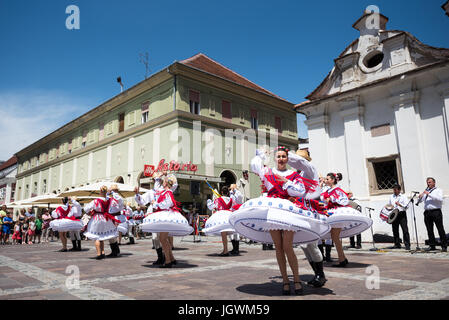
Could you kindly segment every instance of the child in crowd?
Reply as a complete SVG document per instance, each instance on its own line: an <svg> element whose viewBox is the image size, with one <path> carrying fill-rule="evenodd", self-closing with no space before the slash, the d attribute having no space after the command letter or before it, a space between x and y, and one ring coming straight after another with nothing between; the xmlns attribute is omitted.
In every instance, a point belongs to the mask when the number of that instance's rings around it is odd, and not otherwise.
<svg viewBox="0 0 449 320"><path fill-rule="evenodd" d="M28 219L30 219L29 223L28 236L28 244L31 244L35 242L33 241L32 241L34 237L36 228L36 225L34 216L32 216Z"/></svg>
<svg viewBox="0 0 449 320"><path fill-rule="evenodd" d="M18 220L14 226L14 232L12 237L13 241L13 244L20 244L22 238L21 237L22 234L21 229L21 224Z"/></svg>
<svg viewBox="0 0 449 320"><path fill-rule="evenodd" d="M43 222L42 226L42 230L43 242L49 242L48 236L49 237L51 234L51 241L53 241L53 233L51 229L49 227L51 219L52 220L51 216L48 211L48 209L44 209L42 215L42 222Z"/></svg>
<svg viewBox="0 0 449 320"><path fill-rule="evenodd" d="M33 243L35 243L37 237L38 240L38 244L40 244L41 240L42 228L43 223L41 217L37 217L35 221L36 226L35 235L33 241Z"/></svg>
<svg viewBox="0 0 449 320"><path fill-rule="evenodd" d="M3 234L3 243L5 244L9 244L9 236L11 233L11 231L13 224L12 216L10 212L8 212L6 217L3 218L2 232Z"/></svg>
<svg viewBox="0 0 449 320"><path fill-rule="evenodd" d="M22 245L27 244L28 240L28 230L29 226L28 224L28 220L27 218L23 220L25 221L23 222L21 232L22 230Z"/></svg>

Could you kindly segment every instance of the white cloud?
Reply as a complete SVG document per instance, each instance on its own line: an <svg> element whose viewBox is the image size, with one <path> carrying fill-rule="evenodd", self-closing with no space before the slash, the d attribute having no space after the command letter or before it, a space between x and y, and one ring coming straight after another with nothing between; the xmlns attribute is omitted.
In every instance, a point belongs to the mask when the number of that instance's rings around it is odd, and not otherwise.
<svg viewBox="0 0 449 320"><path fill-rule="evenodd" d="M50 133L87 111L87 104L76 100L63 93L31 90L24 92L0 92L0 160L7 160L19 151Z"/></svg>

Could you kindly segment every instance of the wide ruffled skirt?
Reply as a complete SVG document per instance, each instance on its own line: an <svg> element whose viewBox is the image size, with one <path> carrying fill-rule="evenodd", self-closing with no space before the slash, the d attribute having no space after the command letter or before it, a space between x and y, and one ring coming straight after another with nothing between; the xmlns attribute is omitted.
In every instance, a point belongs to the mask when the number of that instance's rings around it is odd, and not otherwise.
<svg viewBox="0 0 449 320"><path fill-rule="evenodd" d="M327 222L331 228L341 228L340 238L345 238L354 236L370 228L373 222L370 218L364 215L357 210L350 207L341 207L327 210L329 215ZM330 232L323 236L324 240L331 239Z"/></svg>
<svg viewBox="0 0 449 320"><path fill-rule="evenodd" d="M171 210L165 210L152 213L145 218L140 227L143 232L157 233L164 232L168 232L170 236L185 236L190 234L193 232L193 228L189 224L186 218L177 211Z"/></svg>
<svg viewBox="0 0 449 320"><path fill-rule="evenodd" d="M236 211L230 216L229 221L234 228L236 232L251 240L263 243L273 243L269 230L286 230L294 232L293 243L298 244L315 242L330 231L330 227L327 223L327 216L314 212L300 208L290 201L285 199L265 197L259 197L246 202Z"/></svg>
<svg viewBox="0 0 449 320"><path fill-rule="evenodd" d="M128 234L129 224L127 219L125 215L119 215L115 217L115 218L121 222L117 227L117 229L122 235L126 235Z"/></svg>
<svg viewBox="0 0 449 320"><path fill-rule="evenodd" d="M83 234L88 238L94 240L98 240L102 241L118 237L118 231L116 226L114 222L105 218L102 214L94 214L88 223L86 232Z"/></svg>
<svg viewBox="0 0 449 320"><path fill-rule="evenodd" d="M234 227L229 223L229 219L233 212L228 210L221 210L216 212L210 217L206 220L205 227L201 230L207 235L219 235L223 232L231 233L235 233Z"/></svg>
<svg viewBox="0 0 449 320"><path fill-rule="evenodd" d="M55 231L61 232L78 231L82 230L84 226L82 221L80 220L74 220L66 218L61 218L63 219L58 219L50 221L49 228L50 228Z"/></svg>

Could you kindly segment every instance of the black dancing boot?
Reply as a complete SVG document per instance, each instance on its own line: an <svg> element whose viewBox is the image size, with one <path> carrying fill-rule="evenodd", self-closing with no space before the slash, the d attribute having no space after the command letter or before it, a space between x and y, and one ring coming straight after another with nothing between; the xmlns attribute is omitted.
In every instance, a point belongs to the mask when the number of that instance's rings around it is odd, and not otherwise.
<svg viewBox="0 0 449 320"><path fill-rule="evenodd" d="M325 256L324 253L324 251L323 244L318 244L318 247L323 257Z"/></svg>
<svg viewBox="0 0 449 320"><path fill-rule="evenodd" d="M129 240L128 244L135 244L135 242L134 237L130 237Z"/></svg>
<svg viewBox="0 0 449 320"><path fill-rule="evenodd" d="M156 250L158 258L157 260L153 262L153 265L163 265L165 261L165 258L163 253L162 248L160 248L156 249Z"/></svg>
<svg viewBox="0 0 449 320"><path fill-rule="evenodd" d="M67 251L77 251L77 247L76 240L72 240L72 245L73 247Z"/></svg>
<svg viewBox="0 0 449 320"><path fill-rule="evenodd" d="M332 262L331 255L332 245L325 245L325 250L326 252L325 257L325 261L328 262Z"/></svg>
<svg viewBox="0 0 449 320"><path fill-rule="evenodd" d="M317 271L316 267L315 262L311 261L309 261L309 263L313 270L315 277L311 280L306 283L309 285L313 285L314 283L314 281L317 275Z"/></svg>
<svg viewBox="0 0 449 320"><path fill-rule="evenodd" d="M118 253L116 247L118 247L118 243L113 243L111 244L110 242L111 253L105 257L110 258L114 258L118 257Z"/></svg>
<svg viewBox="0 0 449 320"><path fill-rule="evenodd" d="M230 254L234 255L238 255L239 254L239 250L238 245L239 245L239 241L235 240L231 240L233 249L230 252Z"/></svg>
<svg viewBox="0 0 449 320"><path fill-rule="evenodd" d="M81 240L77 240L77 250L75 251L82 251L81 246Z"/></svg>
<svg viewBox="0 0 449 320"><path fill-rule="evenodd" d="M325 277L325 275L323 269L323 261L319 262L314 262L315 268L315 278L307 284L310 284L314 286L315 287L321 287L325 284L327 280Z"/></svg>
<svg viewBox="0 0 449 320"><path fill-rule="evenodd" d="M232 249L229 253L233 255L235 254L235 240L231 240L232 248Z"/></svg>

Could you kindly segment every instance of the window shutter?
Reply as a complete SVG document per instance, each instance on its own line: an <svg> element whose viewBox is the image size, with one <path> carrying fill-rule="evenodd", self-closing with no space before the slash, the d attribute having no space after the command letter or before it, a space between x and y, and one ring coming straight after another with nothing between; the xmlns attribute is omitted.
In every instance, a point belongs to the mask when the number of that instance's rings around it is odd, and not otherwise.
<svg viewBox="0 0 449 320"><path fill-rule="evenodd" d="M230 102L222 100L222 112L223 120L228 121L226 122L231 122L232 120L231 106Z"/></svg>
<svg viewBox="0 0 449 320"><path fill-rule="evenodd" d="M191 101L199 103L200 101L200 96L199 92L193 91L194 90L189 90L189 98Z"/></svg>
<svg viewBox="0 0 449 320"><path fill-rule="evenodd" d="M102 122L100 123L99 124L99 140L102 140L104 137L104 123Z"/></svg>
<svg viewBox="0 0 449 320"><path fill-rule="evenodd" d="M150 103L148 101L143 103L142 102L141 108L141 112L143 113L149 111L149 107Z"/></svg>
<svg viewBox="0 0 449 320"><path fill-rule="evenodd" d="M257 116L258 114L256 109L251 109L251 117L257 119Z"/></svg>
<svg viewBox="0 0 449 320"><path fill-rule="evenodd" d="M275 117L275 129L277 129L278 133L282 133L282 119L279 117Z"/></svg>

